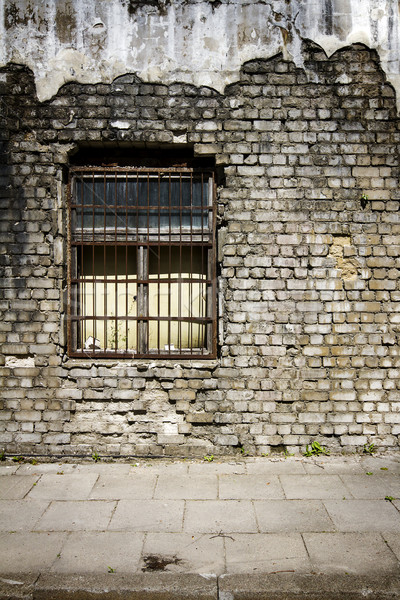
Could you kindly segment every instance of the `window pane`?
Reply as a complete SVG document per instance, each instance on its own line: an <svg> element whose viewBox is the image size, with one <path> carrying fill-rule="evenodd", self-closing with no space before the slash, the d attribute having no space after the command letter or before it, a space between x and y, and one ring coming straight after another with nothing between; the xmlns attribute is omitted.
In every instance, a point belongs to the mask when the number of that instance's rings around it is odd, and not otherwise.
<svg viewBox="0 0 400 600"><path fill-rule="evenodd" d="M118 175L105 173L77 178L75 188L76 217L73 223L78 238L83 229L96 236L101 231L113 232L120 237L125 233L127 228L131 231L146 231L148 228L163 231L170 229L178 231L196 229L206 231L209 225L209 177L205 175L191 175L167 172L155 175L151 173L123 174Z"/></svg>
<svg viewBox="0 0 400 600"><path fill-rule="evenodd" d="M207 287L206 279L207 267L207 251L200 248L180 247L171 247L160 251L156 248L151 248L149 268L149 316L161 318L158 322L153 320L149 321L149 349L163 350L180 350L204 347L206 326L204 322L198 322L199 319L206 317ZM162 320L165 316L170 320Z"/></svg>
<svg viewBox="0 0 400 600"><path fill-rule="evenodd" d="M136 320L128 320L127 317L136 317L137 285L136 248L130 247L122 247L110 246L98 247L82 246L78 255L78 268L79 278L78 291L80 306L81 325L80 338L81 349L86 349L94 344L96 350L134 350L136 346Z"/></svg>

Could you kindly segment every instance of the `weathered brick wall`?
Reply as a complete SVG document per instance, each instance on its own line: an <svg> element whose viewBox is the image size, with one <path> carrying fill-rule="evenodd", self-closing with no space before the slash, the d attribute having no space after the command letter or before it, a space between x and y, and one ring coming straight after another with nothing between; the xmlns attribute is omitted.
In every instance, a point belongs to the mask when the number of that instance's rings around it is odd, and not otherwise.
<svg viewBox="0 0 400 600"><path fill-rule="evenodd" d="M240 80L220 94L212 90L177 83L170 86L143 84L133 74L118 78L112 85L66 84L50 102L36 101L31 72L14 64L1 70L1 235L0 256L3 275L1 282L2 419L0 425L0 445L8 453L63 454L163 454L196 455L238 452L239 447L258 454L286 448L297 450L316 439L334 450L361 448L372 441L379 448L398 447L400 430L399 351L400 309L399 259L400 249L398 123L393 89L386 84L375 53L359 45L344 49L329 59L311 43L304 47L305 69L298 69L278 56L268 61L254 61L243 66ZM66 172L74 150L86 143L192 144L196 155L213 155L221 173L218 195L219 312L219 353L215 361L78 360L67 358L65 346L66 216Z"/></svg>

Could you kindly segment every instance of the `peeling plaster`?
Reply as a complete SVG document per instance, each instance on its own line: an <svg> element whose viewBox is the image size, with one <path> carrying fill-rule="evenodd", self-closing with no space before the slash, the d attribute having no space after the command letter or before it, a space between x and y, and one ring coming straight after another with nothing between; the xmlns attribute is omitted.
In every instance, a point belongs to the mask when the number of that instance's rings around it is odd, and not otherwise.
<svg viewBox="0 0 400 600"><path fill-rule="evenodd" d="M222 93L226 85L237 81L242 63L254 59L269 58L281 52L285 58L302 67L301 41L307 38L320 45L329 56L342 47L355 43L362 43L378 52L388 81L400 92L399 3L395 0L225 0L218 2L207 0L177 0L145 2L122 0L43 0L39 3L29 0L3 0L0 4L0 66L12 62L27 65L34 73L38 98L43 101L53 97L64 83L74 81L85 83L109 82L126 73L135 73L144 80L169 84L176 81L211 87ZM396 95L400 111L400 94Z"/></svg>

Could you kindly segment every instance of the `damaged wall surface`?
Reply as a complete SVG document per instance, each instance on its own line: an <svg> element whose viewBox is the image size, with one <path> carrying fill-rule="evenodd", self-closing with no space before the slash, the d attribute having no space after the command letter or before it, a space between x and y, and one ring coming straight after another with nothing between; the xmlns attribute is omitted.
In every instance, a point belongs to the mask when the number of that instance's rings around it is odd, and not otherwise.
<svg viewBox="0 0 400 600"><path fill-rule="evenodd" d="M353 43L362 43L377 51L387 78L397 90L400 85L400 54L399 3L394 0L101 0L95 2L88 0L44 0L37 2L26 0L7 0L0 5L0 66L12 62L28 66L34 73L38 96L41 101L51 98L66 81L78 81L83 83L108 82L125 73L135 72L143 81L170 83L179 81L201 86L208 86L222 92L226 85L237 80L242 64L248 60L271 57L281 52L299 67L305 67L300 45L303 39L310 39L322 47L329 56L339 49Z"/></svg>
<svg viewBox="0 0 400 600"><path fill-rule="evenodd" d="M334 451L361 449L367 444L398 449L400 432L400 307L399 124L396 101L398 3L386 1L268 2L181 1L36 2L7 0L2 6L4 13L0 76L0 225L0 375L1 395L0 448L14 454L186 455L264 453L287 449L299 452L316 439ZM128 181L131 165L152 167L176 154L175 169L187 163L212 165L216 184L214 204L196 230L191 216L189 241L206 248L205 228L216 217L216 261L198 269L197 279L216 286L218 347L208 356L151 358L142 350L125 357L97 353L96 343L107 345L107 335L85 337L87 357L76 352L68 323L84 319L87 307L71 308L71 289L84 296L80 285L119 285L117 262L122 258L127 268L121 279L134 286L133 301L152 283L150 262L140 257L146 242L125 226L123 244L116 224L113 243L107 231L107 210L72 192L68 182L87 166L92 181L108 168L117 181ZM96 218L103 219L103 243L115 249L115 273L110 276L105 248L102 278L94 267ZM193 250L184 270L181 255L180 289L193 279ZM128 275L128 259L119 253L118 243L135 257L139 272ZM147 292L142 293L142 307L126 313L126 322L139 323ZM92 271L84 265L87 240L92 239ZM124 211L139 214L139 192L132 208L125 199ZM160 236L161 203L157 205L158 224L150 234ZM90 205L91 227L84 226L86 206ZM154 211L147 199L147 224ZM204 203L191 203L192 216ZM188 215L181 199L176 210ZM132 343L122 331L120 343ZM116 208L119 187L113 182ZM103 198L109 194L105 175Z"/></svg>

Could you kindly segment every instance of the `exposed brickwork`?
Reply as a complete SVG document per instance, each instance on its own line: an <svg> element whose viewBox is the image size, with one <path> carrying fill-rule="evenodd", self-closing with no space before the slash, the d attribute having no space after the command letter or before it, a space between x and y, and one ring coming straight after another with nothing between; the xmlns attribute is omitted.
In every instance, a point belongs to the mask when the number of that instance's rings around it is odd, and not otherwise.
<svg viewBox="0 0 400 600"><path fill-rule="evenodd" d="M315 439L335 450L354 448L373 442L379 447L399 447L400 421L399 335L400 327L400 241L398 127L393 89L386 85L375 54L358 45L341 51L328 59L317 47L305 46L305 71L280 58L245 64L240 80L221 95L209 89L177 84L169 86L144 84L130 74L109 85L66 85L53 100L41 104L35 100L31 73L15 65L1 71L2 117L0 134L2 166L0 259L4 274L1 285L2 415L0 425L0 446L8 452L142 454L194 454L238 452L238 446L259 454L283 447L298 450ZM218 190L219 302L219 355L216 361L171 362L70 360L65 353L65 221L65 184L70 152L87 142L193 144L196 155L214 155L223 176Z"/></svg>

